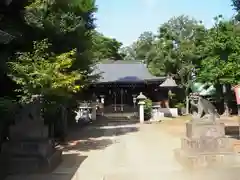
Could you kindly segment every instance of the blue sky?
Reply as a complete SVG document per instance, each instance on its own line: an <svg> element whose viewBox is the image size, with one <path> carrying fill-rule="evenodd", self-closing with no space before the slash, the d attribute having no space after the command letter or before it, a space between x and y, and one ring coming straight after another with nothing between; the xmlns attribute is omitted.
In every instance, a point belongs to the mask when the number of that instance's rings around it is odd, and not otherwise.
<svg viewBox="0 0 240 180"><path fill-rule="evenodd" d="M125 45L129 45L137 39L142 32L147 31L157 32L158 27L169 19L174 16L178 16L184 14L193 17L198 20L202 20L205 25L209 28L213 23L213 18L217 15L222 14L226 18L230 18L234 13L231 6L231 0L96 0L97 5L99 9L96 15L97 21L97 30L105 35L110 37L115 38L120 41Z"/></svg>

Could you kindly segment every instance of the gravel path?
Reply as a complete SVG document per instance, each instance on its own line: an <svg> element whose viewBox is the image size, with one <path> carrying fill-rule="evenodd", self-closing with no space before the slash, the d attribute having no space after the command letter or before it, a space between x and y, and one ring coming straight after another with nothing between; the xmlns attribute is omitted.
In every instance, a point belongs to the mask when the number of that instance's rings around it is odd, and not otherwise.
<svg viewBox="0 0 240 180"><path fill-rule="evenodd" d="M84 163L82 165L78 171L78 179L84 179L93 180L99 177L98 179L113 180L136 179L136 180L145 179L150 177L151 180L162 178L161 173L167 174L171 174L173 172L178 172L182 170L181 166L176 162L173 156L173 149L174 149L180 146L179 139L173 137L165 133L154 127L156 125L132 125L132 127L139 128L138 132L129 133L125 135L115 137L116 144L114 144L103 151L92 156ZM124 131L124 128L129 128L129 124L120 129L120 131ZM117 130L116 134L120 133Z"/></svg>
<svg viewBox="0 0 240 180"><path fill-rule="evenodd" d="M142 125L131 125L132 128L138 128L139 131L129 132L129 125L124 126L120 129L116 129L116 134L124 134L124 135L114 137L113 141L117 142L104 150L95 154L95 156L91 156L82 164L77 173L78 175L75 180L129 180L127 179L136 180L147 180L145 179L154 180L203 180L201 179L210 180L239 180L240 174L239 168L231 169L233 168L219 170L191 171L184 170L181 165L177 163L174 157L173 150L180 147L180 137L178 136L172 135L165 130L164 126L157 124L146 124ZM129 133L125 134L122 131L126 131Z"/></svg>
<svg viewBox="0 0 240 180"><path fill-rule="evenodd" d="M234 169L219 171L206 171L190 172L182 169L182 167L176 162L173 154L173 150L180 147L180 140L179 136L171 135L166 128L166 127L160 124L145 124L141 125L137 124L129 124L117 122L111 122L104 125L90 126L83 130L77 131L72 134L72 144L64 149L63 163L52 173L47 175L45 175L12 176L6 180L93 180L160 180L200 180L204 179L211 180L238 180L240 176L240 172L238 169Z"/></svg>

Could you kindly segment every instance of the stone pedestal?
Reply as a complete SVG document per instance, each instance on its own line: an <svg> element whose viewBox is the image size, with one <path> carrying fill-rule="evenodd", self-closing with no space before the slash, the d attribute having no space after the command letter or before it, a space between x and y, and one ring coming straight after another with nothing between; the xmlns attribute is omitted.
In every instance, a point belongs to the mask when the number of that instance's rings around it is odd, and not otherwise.
<svg viewBox="0 0 240 180"><path fill-rule="evenodd" d="M225 129L224 124L216 122L206 122L199 120L201 121L191 121L186 123L186 136L181 139L181 148L175 150L175 156L178 161L184 166L190 168L197 168L222 167L226 167L238 165L239 161L239 157L237 153L234 152L233 148L233 144L231 140L225 136Z"/></svg>
<svg viewBox="0 0 240 180"><path fill-rule="evenodd" d="M190 121L186 123L186 137L191 138L209 137L224 137L225 135L225 127L223 123L215 123L207 121L208 122L200 121Z"/></svg>
<svg viewBox="0 0 240 180"><path fill-rule="evenodd" d="M10 128L10 140L2 145L2 155L4 155L6 159L6 163L8 167L8 174L24 173L23 174L27 173L31 173L48 172L52 170L60 163L62 154L61 151L56 150L52 141L48 139L48 128L44 124L42 120L35 121L33 120L27 120L19 123L15 125Z"/></svg>
<svg viewBox="0 0 240 180"><path fill-rule="evenodd" d="M1 166L0 174L0 178L1 180L6 178L7 174L7 170L8 168L7 164L6 157L0 153L0 168Z"/></svg>
<svg viewBox="0 0 240 180"><path fill-rule="evenodd" d="M92 103L92 110L91 114L91 118L94 122L96 119L96 110L97 104L96 103Z"/></svg>

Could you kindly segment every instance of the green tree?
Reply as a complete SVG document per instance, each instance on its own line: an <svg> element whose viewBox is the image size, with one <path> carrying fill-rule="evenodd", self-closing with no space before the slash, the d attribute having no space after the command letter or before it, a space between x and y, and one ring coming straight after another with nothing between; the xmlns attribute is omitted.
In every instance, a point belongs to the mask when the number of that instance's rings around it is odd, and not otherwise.
<svg viewBox="0 0 240 180"><path fill-rule="evenodd" d="M169 74L174 76L180 86L185 90L186 99L186 103L188 106L188 95L190 86L193 79L192 75L195 68L199 63L200 57L197 48L201 43L202 38L204 38L205 30L204 26L200 23L193 19L187 16L181 16L172 18L167 22L160 26L159 31L157 36L158 38L153 44L152 48L147 55L148 68L154 75L161 76L165 76ZM189 108L187 107L187 114Z"/></svg>
<svg viewBox="0 0 240 180"><path fill-rule="evenodd" d="M10 58L14 64L15 52L27 52L31 53L33 50L32 42L36 41L40 41L47 39L51 44L46 53L52 52L57 55L70 52L72 49L76 49L75 54L76 59L72 65L71 70L80 70L84 77L77 81L82 85L87 82L88 76L91 72L91 65L93 64L92 57L92 53L90 49L92 45L92 32L95 28L93 15L96 9L94 0L87 0L77 1L73 0L69 1L55 0L41 0L25 1L23 0L19 2L13 1L9 9L18 10L9 12L15 13L16 17L9 15L8 11L4 12L1 24L4 29L7 32L11 31L14 36L16 37L14 42L5 47L4 52L6 52L5 61Z"/></svg>
<svg viewBox="0 0 240 180"><path fill-rule="evenodd" d="M21 94L21 101L27 103L31 102L32 95L39 94L43 96L43 105L44 118L45 122L49 124L49 135L56 138L62 138L66 136L67 114L68 113L67 108L68 103L74 93L78 92L83 87L75 83L84 77L82 71L78 70L71 70L72 66L76 60L76 50L72 50L68 52L64 53L58 55L47 51L51 48L51 44L46 41L48 40L44 40L39 42L34 42L33 51L31 52L21 52L17 53L17 57L13 61L8 63L10 72L9 71L9 76L19 85L19 89L17 89ZM58 122L60 122L61 126L55 127L56 118ZM59 131L62 133L55 134Z"/></svg>
<svg viewBox="0 0 240 180"><path fill-rule="evenodd" d="M239 65L239 60L238 55L239 57L240 44L239 46L240 40L240 32L238 26L232 21L226 21L222 20L218 22L217 21L214 27L210 29L208 33L208 37L203 44L205 52L209 55L203 59L201 65L199 69L199 78L203 81L212 82L215 84L219 83L222 84L236 84L240 82Z"/></svg>
<svg viewBox="0 0 240 180"><path fill-rule="evenodd" d="M73 49L76 49L76 60L71 68L80 70L85 73L86 80L91 71L91 65L93 64L91 48L93 40L92 34L95 27L94 20L94 14L96 10L95 1L93 0L83 0L79 1L73 0L69 1L57 0L35 0L25 8L24 14L24 18L28 25L33 28L32 39L31 41L40 41L47 38L52 45L51 47L51 51L57 54L67 52Z"/></svg>
<svg viewBox="0 0 240 180"><path fill-rule="evenodd" d="M145 62L146 63L147 63L146 60L148 52L151 50L155 39L155 35L151 32L147 31L145 32L143 32L139 37L132 45L122 48L121 51L125 56L124 57L125 60L140 60Z"/></svg>
<svg viewBox="0 0 240 180"><path fill-rule="evenodd" d="M96 61L100 61L105 59L122 60L123 58L123 54L120 53L120 48L122 45L123 44L115 39L107 37L100 33L96 32L94 32L93 39L93 45L92 47L93 57Z"/></svg>
<svg viewBox="0 0 240 180"><path fill-rule="evenodd" d="M219 95L224 97L225 103L224 101L225 113L227 116L229 113L227 102L229 100L229 96L231 89L231 85L240 84L240 71L239 73L240 64L239 66L240 60L239 58L240 54L240 32L239 25L232 20L226 20L222 19L222 15L215 18L216 23L215 23L214 27L209 30L205 39L202 49L203 49L203 52L206 56L202 58L201 65L198 71L198 77L201 81L206 82L211 82L217 87L226 87L222 88L218 88ZM225 89L226 89L226 92L221 92Z"/></svg>
<svg viewBox="0 0 240 180"><path fill-rule="evenodd" d="M8 59L14 60L15 56L15 52L31 52L33 48L32 45L33 41L40 41L47 38L52 45L50 50L56 54L60 54L71 51L72 49L76 49L76 60L70 69L77 69L83 71L85 77L80 81L81 85L87 82L88 76L91 72L91 65L93 65L91 48L93 39L92 32L95 28L94 21L94 12L97 11L94 0L83 0L79 1L73 0L69 1L57 0L35 0L31 1L25 0L12 0L10 4L5 4L0 6L1 10L0 26L3 31L14 37L14 41L10 43L2 45L0 50L1 58L1 62L0 67L2 71L1 79L6 85L6 77L4 77L6 73L6 63ZM14 88L13 86L8 88Z"/></svg>
<svg viewBox="0 0 240 180"><path fill-rule="evenodd" d="M17 89L22 92L22 100L29 100L31 97L31 95L40 94L47 97L52 96L66 97L79 90L80 86L75 84L77 80L81 79L81 72L77 71L69 71L72 65L76 59L74 55L76 50L69 51L69 52L58 55L51 53L47 53L47 49L52 46L46 40L38 42L34 42L33 52L19 52L17 55L17 60L12 60L14 61L8 63L10 71L9 76L18 84L21 89Z"/></svg>
<svg viewBox="0 0 240 180"><path fill-rule="evenodd" d="M138 39L135 44L134 48L136 52L136 59L138 60L142 60L146 61L146 58L148 53L151 49L153 45L155 39L155 35L151 32L143 32Z"/></svg>
<svg viewBox="0 0 240 180"><path fill-rule="evenodd" d="M137 56L136 54L135 47L136 43L134 43L130 46L127 46L123 47L120 49L120 53L123 54L124 60L131 61L137 60Z"/></svg>
<svg viewBox="0 0 240 180"><path fill-rule="evenodd" d="M94 13L97 11L94 0L83 0L79 1L73 0L68 1L58 0L35 0L29 1L25 0L17 1L13 0L12 6L9 7L13 14L6 11L1 22L5 30L7 28L13 31L15 37L14 41L7 46L7 50L8 54L5 59L10 59L9 68L9 76L18 84L18 88L24 97L29 98L32 94L39 93L43 94L45 100L49 102L50 106L57 106L62 105L66 107L71 98L72 93L76 92L89 83L89 76L92 70L93 60L93 54L91 50L93 39L93 33L95 28L94 19ZM52 110L52 114L56 115L56 111ZM49 43L45 43L47 38ZM74 101L76 104L76 100L73 97Z"/></svg>
<svg viewBox="0 0 240 180"><path fill-rule="evenodd" d="M28 30L28 27L22 17L22 13L27 2L27 0L5 0L0 2L0 58L0 83L5 85L2 89L1 94L2 97L7 96L11 96L12 98L16 98L16 93L15 95L14 90L16 87L15 83L7 76L7 66L6 64L8 60L14 56L15 52L21 49L25 48L24 43L29 35L32 33L26 33L28 36L24 36L25 32L29 31Z"/></svg>
<svg viewBox="0 0 240 180"><path fill-rule="evenodd" d="M237 13L235 17L235 18L238 22L240 19L240 1L238 0L232 0L232 5L234 9Z"/></svg>

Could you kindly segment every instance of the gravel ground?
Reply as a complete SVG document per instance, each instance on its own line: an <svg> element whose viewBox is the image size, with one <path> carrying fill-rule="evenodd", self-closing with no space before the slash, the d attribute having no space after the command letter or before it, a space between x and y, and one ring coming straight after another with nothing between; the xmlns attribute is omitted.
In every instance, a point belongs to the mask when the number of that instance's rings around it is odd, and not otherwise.
<svg viewBox="0 0 240 180"><path fill-rule="evenodd" d="M184 125L183 121L172 121L158 124L145 124L141 125L132 123L120 122L106 122L95 125L79 130L74 131L69 138L69 144L63 147L64 154L63 158L63 162L53 173L46 175L10 176L7 180L79 180L145 180L160 180L198 180L202 179L221 180L239 180L240 176L238 168L233 169L216 171L210 170L202 172L201 171L193 172L184 170L176 161L174 157L173 150L180 147L180 138L184 133Z"/></svg>

